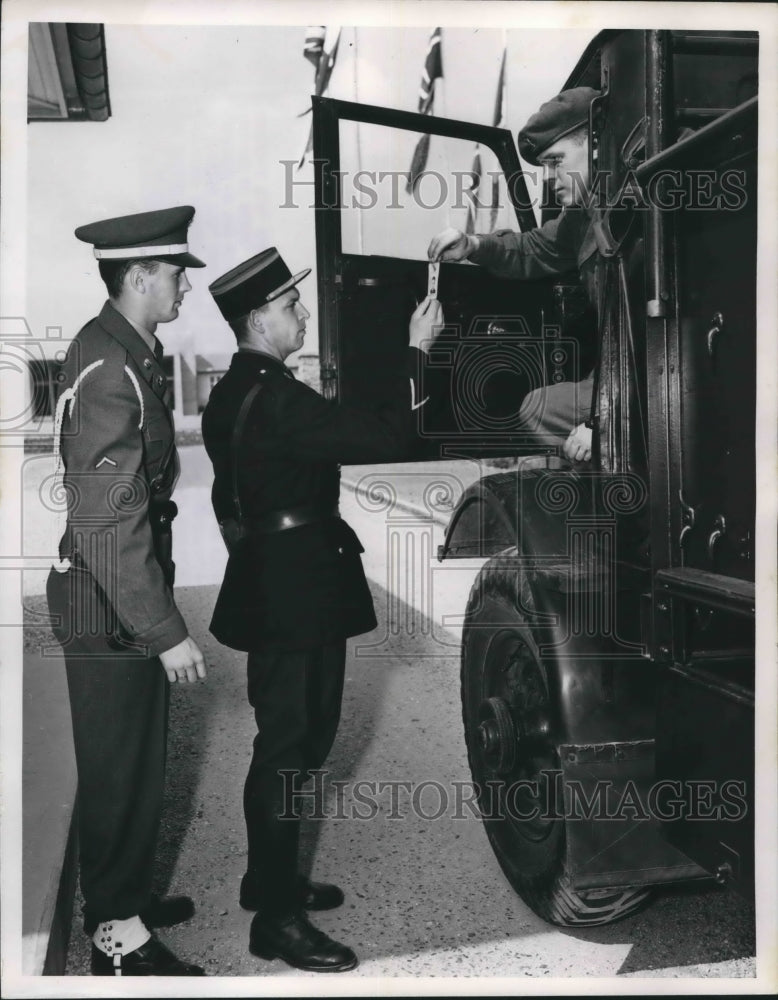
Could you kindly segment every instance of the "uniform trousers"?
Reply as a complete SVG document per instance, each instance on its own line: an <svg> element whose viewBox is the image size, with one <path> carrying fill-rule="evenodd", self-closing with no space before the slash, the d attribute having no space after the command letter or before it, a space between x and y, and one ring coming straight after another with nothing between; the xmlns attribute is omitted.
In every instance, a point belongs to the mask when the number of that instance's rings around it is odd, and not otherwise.
<svg viewBox="0 0 778 1000"><path fill-rule="evenodd" d="M50 612L60 620L54 631L64 650L78 778L78 828L81 889L85 900L84 921L87 932L100 921L130 917L142 911L151 901L152 872L163 800L169 696L169 683L159 659L123 647L111 622L112 614L95 586L89 609L73 596L84 597L84 589L74 585L74 568L62 575L52 570L47 587Z"/></svg>
<svg viewBox="0 0 778 1000"><path fill-rule="evenodd" d="M551 446L562 446L572 429L590 419L594 381L592 373L580 382L563 382L546 386L533 390L526 395L520 407L518 429L531 432L538 442Z"/></svg>
<svg viewBox="0 0 778 1000"><path fill-rule="evenodd" d="M247 664L248 698L254 710L257 727L252 758L244 788L244 808L248 845L247 878L260 901L263 913L281 917L297 911L298 854L300 823L298 803L293 795L310 776L310 771L321 768L332 746L340 718L344 676L346 641L340 640L329 644L295 651L262 650L249 652ZM280 772L295 772L295 779Z"/></svg>

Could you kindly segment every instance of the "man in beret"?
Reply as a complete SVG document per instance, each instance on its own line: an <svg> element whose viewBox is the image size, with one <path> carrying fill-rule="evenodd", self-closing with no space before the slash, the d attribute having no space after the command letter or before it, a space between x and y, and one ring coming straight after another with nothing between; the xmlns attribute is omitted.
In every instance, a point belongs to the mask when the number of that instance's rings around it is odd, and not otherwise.
<svg viewBox="0 0 778 1000"><path fill-rule="evenodd" d="M109 296L99 315L83 327L71 344L62 370L54 431L58 473L63 466L69 518L46 588L54 632L64 650L78 775L78 828L85 931L92 935L92 975L205 975L201 967L179 960L148 930L190 918L195 908L189 897L156 898L151 895L152 870L162 802L170 682L192 682L205 677L204 660L174 602L171 523L177 511L171 497L179 472L167 379L162 364L162 347L155 335L158 324L174 321L190 285L185 268L206 266L188 251L187 232L195 209L183 206L96 222L76 229L77 238L92 245Z"/></svg>
<svg viewBox="0 0 778 1000"><path fill-rule="evenodd" d="M536 229L521 234L506 230L488 234L467 234L453 228L445 229L430 242L427 255L434 261L473 261L499 277L529 280L567 273L577 268L592 304L596 307L593 273L597 244L591 216L584 205L590 184L589 151L589 108L599 92L588 87L578 87L561 93L541 106L519 133L519 151L527 162L543 168L563 210L557 218ZM580 383L565 382L532 390L523 400L519 414L519 428L532 431L545 443L554 439L560 444L566 457L573 461L588 461L591 457L592 433L589 424L595 375L591 371Z"/></svg>
<svg viewBox="0 0 778 1000"><path fill-rule="evenodd" d="M396 373L389 404L371 413L330 402L296 379L283 361L303 345L309 313L302 303L297 286L310 269L292 275L274 247L242 263L208 287L239 344L227 374L215 385L203 417L203 438L214 468L213 504L226 537L236 538L235 525L241 523L244 538L234 541L211 624L211 631L222 644L247 652L248 697L255 713L258 730L243 795L248 845L247 868L240 887L240 905L254 911L249 944L252 953L267 960L278 957L297 969L321 972L354 969L358 959L351 949L329 938L309 922L304 911L337 908L345 899L339 887L310 881L298 871L299 822L292 793L326 760L340 717L347 638L374 629L376 619L360 556L363 550L356 534L339 516L339 464L397 460L404 456L411 430L416 387L413 378L420 366L417 352L443 322L439 302L426 298L411 316L408 370Z"/></svg>

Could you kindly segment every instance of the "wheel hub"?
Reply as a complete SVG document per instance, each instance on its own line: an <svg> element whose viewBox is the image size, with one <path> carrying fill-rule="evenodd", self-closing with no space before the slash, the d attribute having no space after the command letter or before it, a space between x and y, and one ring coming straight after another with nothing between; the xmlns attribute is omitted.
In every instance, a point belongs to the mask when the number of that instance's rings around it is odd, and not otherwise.
<svg viewBox="0 0 778 1000"><path fill-rule="evenodd" d="M500 697L489 697L482 702L479 712L479 724L477 728L479 745L486 761L492 771L498 774L510 773L516 764L518 744L518 734L508 704Z"/></svg>

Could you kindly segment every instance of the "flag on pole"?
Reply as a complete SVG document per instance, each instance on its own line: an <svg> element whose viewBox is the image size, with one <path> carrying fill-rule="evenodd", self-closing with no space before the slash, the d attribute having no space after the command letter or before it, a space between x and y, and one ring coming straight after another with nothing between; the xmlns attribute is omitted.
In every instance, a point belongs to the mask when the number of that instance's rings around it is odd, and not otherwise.
<svg viewBox="0 0 778 1000"><path fill-rule="evenodd" d="M431 34L425 59L419 93L418 110L419 114L432 114L435 90L435 81L443 77L441 45L441 27L436 27ZM411 166L407 176L406 192L410 193L414 190L426 166L429 151L430 139L429 134L424 134L420 138L414 151Z"/></svg>
<svg viewBox="0 0 778 1000"><path fill-rule="evenodd" d="M314 70L318 70L319 63L324 49L324 42L326 34L326 26L307 27L303 56L314 65Z"/></svg>
<svg viewBox="0 0 778 1000"><path fill-rule="evenodd" d="M506 47L503 51L499 76L492 123L494 127L505 127L505 81ZM499 177L496 172L492 179L491 203L490 212L490 231L494 231L499 210Z"/></svg>
<svg viewBox="0 0 778 1000"><path fill-rule="evenodd" d="M340 27L329 29L321 27L307 27L303 56L314 65L315 72L314 83L314 92L316 96L321 96L326 92L336 60L340 36ZM302 155L297 165L297 169L301 168L312 149L312 123L307 142Z"/></svg>
<svg viewBox="0 0 778 1000"><path fill-rule="evenodd" d="M482 167L479 144L476 144L476 149L470 175L471 180L469 189L464 192L467 199L467 213L465 231L468 235L475 233L478 207L478 192L480 185L482 174Z"/></svg>

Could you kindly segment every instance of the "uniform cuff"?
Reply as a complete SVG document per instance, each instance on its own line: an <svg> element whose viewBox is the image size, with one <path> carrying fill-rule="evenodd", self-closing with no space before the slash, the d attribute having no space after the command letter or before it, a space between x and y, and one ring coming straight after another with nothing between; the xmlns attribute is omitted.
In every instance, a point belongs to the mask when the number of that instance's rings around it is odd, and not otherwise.
<svg viewBox="0 0 778 1000"><path fill-rule="evenodd" d="M488 266L494 255L494 242L489 235L478 234L476 237L477 245L468 256L468 260L481 266Z"/></svg>
<svg viewBox="0 0 778 1000"><path fill-rule="evenodd" d="M151 655L157 656L183 641L188 635L188 630L183 618L177 609L173 608L170 614L163 620L144 632L135 634L135 641L147 646Z"/></svg>

